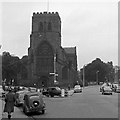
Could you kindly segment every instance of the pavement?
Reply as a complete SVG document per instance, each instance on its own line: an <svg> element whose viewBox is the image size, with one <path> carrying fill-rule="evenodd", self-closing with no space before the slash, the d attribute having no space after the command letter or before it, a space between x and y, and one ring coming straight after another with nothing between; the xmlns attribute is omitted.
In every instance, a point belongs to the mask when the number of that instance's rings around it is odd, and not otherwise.
<svg viewBox="0 0 120 120"><path fill-rule="evenodd" d="M20 113L20 108L16 107L14 107L14 111L16 111L12 113L12 118L29 118L27 116L23 114L23 112ZM4 100L2 99L0 99L0 109L1 107L0 111L1 115L0 113L0 119L4 118L8 118L7 117L8 114L4 112L3 112L5 104ZM22 111L22 110L21 109L21 111Z"/></svg>

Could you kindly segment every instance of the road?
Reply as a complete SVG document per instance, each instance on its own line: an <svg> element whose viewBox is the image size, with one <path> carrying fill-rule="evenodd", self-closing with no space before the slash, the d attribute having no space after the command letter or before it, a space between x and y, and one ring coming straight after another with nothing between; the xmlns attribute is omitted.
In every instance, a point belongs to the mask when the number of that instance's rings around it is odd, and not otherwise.
<svg viewBox="0 0 120 120"><path fill-rule="evenodd" d="M49 98L45 97L44 99L46 104L46 113L43 115L36 115L28 117L29 116L24 115L21 108L15 108L15 111L12 116L14 118L26 118L29 120L33 118L117 118L118 116L118 93L113 93L113 95L102 95L99 91L99 86L90 86L84 88L82 93L76 93L71 96L63 98L56 97L54 98ZM2 114L3 118L6 118L8 116L4 113Z"/></svg>

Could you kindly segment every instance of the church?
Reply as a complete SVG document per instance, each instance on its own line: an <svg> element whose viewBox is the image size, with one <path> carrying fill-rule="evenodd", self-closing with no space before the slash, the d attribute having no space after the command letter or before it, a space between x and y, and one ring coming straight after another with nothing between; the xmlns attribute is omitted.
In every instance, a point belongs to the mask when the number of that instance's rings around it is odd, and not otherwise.
<svg viewBox="0 0 120 120"><path fill-rule="evenodd" d="M38 87L49 87L53 86L68 87L68 86L73 87L73 85L77 82L78 78L77 65L77 60L76 47L62 47L61 44L61 20L59 15L58 12L36 12L38 13L33 13L32 20L32 31L30 37L30 46L28 49L28 79L30 84L34 84Z"/></svg>

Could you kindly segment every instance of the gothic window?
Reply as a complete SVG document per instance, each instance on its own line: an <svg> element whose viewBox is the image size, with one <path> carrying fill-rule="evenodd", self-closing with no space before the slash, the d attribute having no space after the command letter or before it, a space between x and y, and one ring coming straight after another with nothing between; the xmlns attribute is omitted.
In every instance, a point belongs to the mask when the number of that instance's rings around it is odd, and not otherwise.
<svg viewBox="0 0 120 120"><path fill-rule="evenodd" d="M49 22L48 25L48 31L51 31L52 29L51 22Z"/></svg>
<svg viewBox="0 0 120 120"><path fill-rule="evenodd" d="M38 31L41 32L43 31L43 23L41 22L40 21Z"/></svg>
<svg viewBox="0 0 120 120"><path fill-rule="evenodd" d="M52 47L46 42L44 42L40 44L36 50L37 50L36 53L37 59L36 66L38 73L41 72L53 72L54 63L53 65L54 61L54 57Z"/></svg>

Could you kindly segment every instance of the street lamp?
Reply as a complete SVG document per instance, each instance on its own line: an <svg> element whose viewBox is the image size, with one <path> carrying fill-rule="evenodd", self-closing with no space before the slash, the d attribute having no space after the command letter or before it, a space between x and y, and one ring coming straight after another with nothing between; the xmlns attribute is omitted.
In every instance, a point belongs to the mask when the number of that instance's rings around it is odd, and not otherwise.
<svg viewBox="0 0 120 120"><path fill-rule="evenodd" d="M36 87L36 84L34 82L34 87Z"/></svg>
<svg viewBox="0 0 120 120"><path fill-rule="evenodd" d="M99 71L97 69L96 74L96 80L98 86L98 75Z"/></svg>
<svg viewBox="0 0 120 120"><path fill-rule="evenodd" d="M56 77L59 75L55 73L49 73L49 75L53 75L54 77L54 84L58 84L58 80L57 82Z"/></svg>

